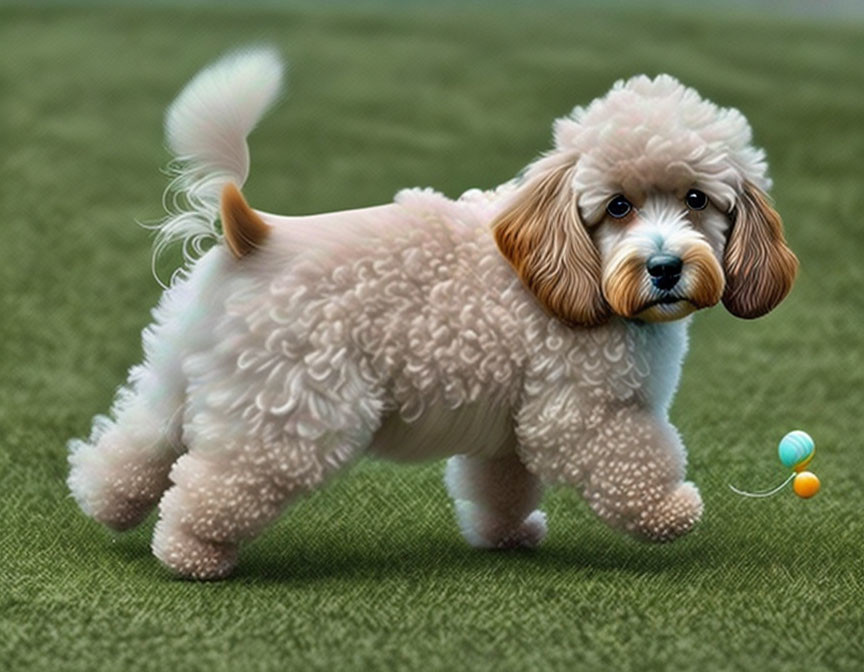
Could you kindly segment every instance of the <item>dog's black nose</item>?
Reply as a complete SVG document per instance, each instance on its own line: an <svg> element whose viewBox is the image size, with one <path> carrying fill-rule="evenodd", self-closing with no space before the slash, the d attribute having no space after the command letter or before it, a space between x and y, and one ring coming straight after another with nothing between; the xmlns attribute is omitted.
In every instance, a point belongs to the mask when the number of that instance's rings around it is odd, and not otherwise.
<svg viewBox="0 0 864 672"><path fill-rule="evenodd" d="M683 262L679 257L668 254L655 254L648 259L646 266L649 274L655 287L662 290L670 290L675 286L680 278Z"/></svg>

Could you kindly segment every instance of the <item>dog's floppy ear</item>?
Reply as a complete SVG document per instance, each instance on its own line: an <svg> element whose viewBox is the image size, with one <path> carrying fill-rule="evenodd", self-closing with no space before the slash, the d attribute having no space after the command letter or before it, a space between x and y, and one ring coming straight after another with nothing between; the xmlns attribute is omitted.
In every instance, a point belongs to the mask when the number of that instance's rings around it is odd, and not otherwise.
<svg viewBox="0 0 864 672"><path fill-rule="evenodd" d="M523 282L549 312L568 324L587 326L598 324L608 317L609 309L601 291L601 262L599 254L580 219L575 196L570 185L573 168L572 161L543 170L527 178L492 225L493 235L500 251L515 269Z"/></svg>
<svg viewBox="0 0 864 672"><path fill-rule="evenodd" d="M781 217L770 205L767 195L752 183L745 182L733 213L734 220L724 255L724 266L726 277L726 286L723 297L723 303L732 314L745 319L757 318L769 312L783 300L791 288L797 273L798 260L785 242Z"/></svg>

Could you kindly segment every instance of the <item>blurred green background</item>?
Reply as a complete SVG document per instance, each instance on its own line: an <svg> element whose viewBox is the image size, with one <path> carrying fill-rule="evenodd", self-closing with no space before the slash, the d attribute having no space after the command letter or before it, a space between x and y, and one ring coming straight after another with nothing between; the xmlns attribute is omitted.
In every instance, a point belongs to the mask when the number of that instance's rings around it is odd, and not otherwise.
<svg viewBox="0 0 864 672"><path fill-rule="evenodd" d="M0 246L0 666L8 670L541 669L861 670L864 665L864 537L861 456L864 357L862 353L864 213L864 19L853 2L782 3L632 6L627 3L493 3L408 2L219 4L67 3L0 7L0 140L3 242ZM191 74L226 50L253 41L276 43L291 63L289 95L251 138L253 169L245 192L254 206L291 215L386 202L400 187L429 184L451 196L504 182L549 145L551 120L603 93L619 77L670 72L722 105L737 106L748 116L771 164L777 204L803 268L791 298L762 321L742 322L718 309L696 317L689 359L672 415L690 450L689 476L700 485L707 510L693 535L666 547L645 546L607 530L571 491L549 492L550 538L536 553L473 552L459 539L437 464L404 467L368 461L289 511L278 524L244 550L236 576L224 583L196 584L172 579L148 552L152 520L133 533L115 537L83 517L65 491L65 441L87 432L92 414L107 410L115 387L140 355L139 334L160 291L150 272L150 235L134 223L161 217L162 111ZM730 493L727 483L758 490L783 480L775 442L793 427L807 429L818 442L813 470L823 479L823 492L807 503L786 492L770 500L745 500Z"/></svg>

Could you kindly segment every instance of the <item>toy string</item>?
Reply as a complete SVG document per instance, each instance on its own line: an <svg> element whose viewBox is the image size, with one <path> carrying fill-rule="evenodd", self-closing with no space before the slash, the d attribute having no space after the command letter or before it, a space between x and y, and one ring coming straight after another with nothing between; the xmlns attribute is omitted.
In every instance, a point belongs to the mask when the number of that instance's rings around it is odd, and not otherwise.
<svg viewBox="0 0 864 672"><path fill-rule="evenodd" d="M772 490L754 493L751 493L740 490L730 484L729 485L730 489L737 494L749 497L757 498L770 496L778 492L790 482L797 474L793 472L783 483Z"/></svg>

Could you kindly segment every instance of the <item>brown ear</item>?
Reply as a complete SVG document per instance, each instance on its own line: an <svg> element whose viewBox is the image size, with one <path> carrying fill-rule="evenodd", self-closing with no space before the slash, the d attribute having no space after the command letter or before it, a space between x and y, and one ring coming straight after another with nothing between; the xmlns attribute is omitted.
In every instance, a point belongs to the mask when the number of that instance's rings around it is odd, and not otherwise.
<svg viewBox="0 0 864 672"><path fill-rule="evenodd" d="M746 182L733 214L734 220L724 255L724 266L727 282L722 302L732 314L745 319L757 318L769 312L783 300L791 288L797 273L798 260L785 242L781 217L770 205L767 195L753 184Z"/></svg>
<svg viewBox="0 0 864 672"><path fill-rule="evenodd" d="M236 258L240 258L261 246L269 233L270 228L248 204L239 189L233 183L229 183L224 186L221 196L221 219L224 237L227 245Z"/></svg>
<svg viewBox="0 0 864 672"><path fill-rule="evenodd" d="M573 165L569 163L544 171L521 186L510 204L492 225L493 234L500 251L516 270L522 281L550 313L569 324L586 326L598 324L608 317L609 309L601 290L601 259L579 217L575 196L569 186Z"/></svg>

